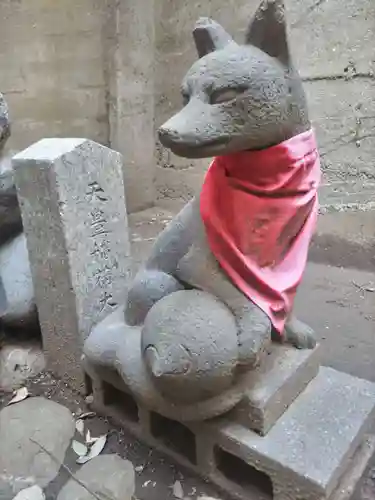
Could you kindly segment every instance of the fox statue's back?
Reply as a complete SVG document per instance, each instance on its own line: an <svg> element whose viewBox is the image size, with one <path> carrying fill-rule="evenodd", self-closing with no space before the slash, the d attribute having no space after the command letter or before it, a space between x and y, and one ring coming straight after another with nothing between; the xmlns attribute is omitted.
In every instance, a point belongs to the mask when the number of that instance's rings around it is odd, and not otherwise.
<svg viewBox="0 0 375 500"><path fill-rule="evenodd" d="M207 18L199 20L193 32L199 58L182 81L183 108L158 130L161 143L178 155L189 158L215 157L209 168L201 190L182 210L159 236L144 267L138 272L129 290L126 304L94 329L85 346L85 354L91 363L116 368L136 397L162 413L184 420L208 418L227 410L239 401L242 394L239 381L243 373L257 366L271 340L289 343L298 348L314 348L315 338L311 329L295 318L292 311L294 297L303 273L317 212L317 188L319 181L319 160L301 80L292 63L287 40L284 6L282 0L264 0L250 23L244 44L239 46L219 24ZM135 363L142 363L142 381L135 382Z"/></svg>

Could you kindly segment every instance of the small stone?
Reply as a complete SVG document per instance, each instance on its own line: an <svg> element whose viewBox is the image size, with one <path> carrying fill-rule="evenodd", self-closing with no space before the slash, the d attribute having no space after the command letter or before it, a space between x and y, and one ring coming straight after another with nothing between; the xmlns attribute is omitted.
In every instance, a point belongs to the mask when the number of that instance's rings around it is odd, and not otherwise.
<svg viewBox="0 0 375 500"><path fill-rule="evenodd" d="M92 404L94 399L92 394L91 394L87 396L86 395L85 401L87 405L88 405Z"/></svg>
<svg viewBox="0 0 375 500"><path fill-rule="evenodd" d="M45 368L45 361L41 346L37 343L26 343L22 344L8 344L3 346L0 351L0 389L7 392L14 390L22 386L27 379L40 373Z"/></svg>
<svg viewBox="0 0 375 500"><path fill-rule="evenodd" d="M30 487L19 492L13 500L45 500L45 496L42 490L38 485L35 485Z"/></svg>
<svg viewBox="0 0 375 500"><path fill-rule="evenodd" d="M174 485L173 486L173 494L175 498L182 499L184 498L184 494L182 486L180 481L175 481Z"/></svg>
<svg viewBox="0 0 375 500"><path fill-rule="evenodd" d="M0 413L0 441L1 445L0 464L0 492L10 491L15 495L24 488L37 484L42 488L55 478L64 459L65 454L75 430L75 424L70 411L66 408L56 403L40 397L34 397L4 408ZM44 451L44 447L48 452Z"/></svg>
<svg viewBox="0 0 375 500"><path fill-rule="evenodd" d="M113 454L96 457L86 464L76 473L75 477L86 486L86 489L71 478L60 492L56 500L93 500L98 497L109 498L112 500L131 500L135 490L135 475L133 466L130 461L124 460ZM96 498L91 492L95 492Z"/></svg>
<svg viewBox="0 0 375 500"><path fill-rule="evenodd" d="M204 496L200 496L196 499L199 500L219 500L219 499L214 497L206 496L202 495Z"/></svg>

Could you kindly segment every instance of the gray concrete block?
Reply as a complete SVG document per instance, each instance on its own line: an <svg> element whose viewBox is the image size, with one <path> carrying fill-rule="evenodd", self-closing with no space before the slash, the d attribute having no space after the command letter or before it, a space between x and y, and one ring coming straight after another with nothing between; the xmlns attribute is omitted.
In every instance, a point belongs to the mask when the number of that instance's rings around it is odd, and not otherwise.
<svg viewBox="0 0 375 500"><path fill-rule="evenodd" d="M249 382L250 387L241 403L231 412L229 418L242 424L246 427L265 435L308 384L318 373L319 369L318 346L313 350L297 350L291 347L273 344L264 361L251 378Z"/></svg>
<svg viewBox="0 0 375 500"><path fill-rule="evenodd" d="M375 449L375 439L367 435L369 424L373 417L375 405L375 384L328 368L321 368L319 374L289 408L264 438L230 419L230 413L221 418L188 426L161 416L146 409L120 388L119 377L113 374L97 373L90 369L93 394L93 407L98 413L110 416L140 439L167 454L180 463L213 482L233 497L242 500L264 500L272 498L276 500L348 500ZM116 384L117 388L108 383L110 379Z"/></svg>
<svg viewBox="0 0 375 500"><path fill-rule="evenodd" d="M289 408L264 438L237 424L224 419L220 422L203 425L200 432L211 435L217 449L241 459L252 467L266 474L271 480L280 497L314 499L328 498L334 491L351 458L362 441L374 415L375 403L375 384L329 368L321 368L319 374Z"/></svg>
<svg viewBox="0 0 375 500"><path fill-rule="evenodd" d="M121 155L96 143L82 139L44 139L14 157L13 165L27 243L44 346L48 367L77 388L81 388L83 381L80 356L83 342L95 324L108 314L116 305L124 301L130 270L130 247L128 235Z"/></svg>

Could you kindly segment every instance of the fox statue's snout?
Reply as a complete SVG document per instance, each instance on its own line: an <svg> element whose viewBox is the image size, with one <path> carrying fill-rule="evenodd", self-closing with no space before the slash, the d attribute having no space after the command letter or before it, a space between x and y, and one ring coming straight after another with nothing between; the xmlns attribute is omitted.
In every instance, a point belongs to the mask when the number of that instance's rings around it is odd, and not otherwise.
<svg viewBox="0 0 375 500"><path fill-rule="evenodd" d="M192 99L183 109L169 120L160 128L158 132L160 140L164 146L172 150L175 154L192 158L199 158L218 154L221 149L225 149L230 138L225 132L222 127L215 127L215 123L221 124L218 110L210 109L210 106L197 99Z"/></svg>
<svg viewBox="0 0 375 500"><path fill-rule="evenodd" d="M249 149L263 149L278 143L310 128L305 97L300 79L292 65L288 47L283 0L263 0L264 9L260 8L257 12L264 12L263 16L255 16L251 22L243 45L238 45L220 25L211 19L203 18L198 21L194 29L193 34L199 57L185 76L182 83L182 93L184 107L159 128L158 134L161 143L177 155L189 158L201 158L221 155Z"/></svg>

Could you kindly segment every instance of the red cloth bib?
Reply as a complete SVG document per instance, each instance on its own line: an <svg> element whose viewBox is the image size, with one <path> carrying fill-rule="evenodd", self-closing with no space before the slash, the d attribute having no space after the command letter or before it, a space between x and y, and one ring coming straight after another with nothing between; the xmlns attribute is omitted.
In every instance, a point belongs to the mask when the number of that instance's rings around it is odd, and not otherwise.
<svg viewBox="0 0 375 500"><path fill-rule="evenodd" d="M317 189L320 181L320 164L314 132L310 130L267 149L258 151L246 151L214 158L204 180L201 194L200 209L207 236L209 247L223 269L236 286L268 315L275 329L281 334L286 320L291 311L297 288L301 281L306 264L309 246L315 228L318 209Z"/></svg>

